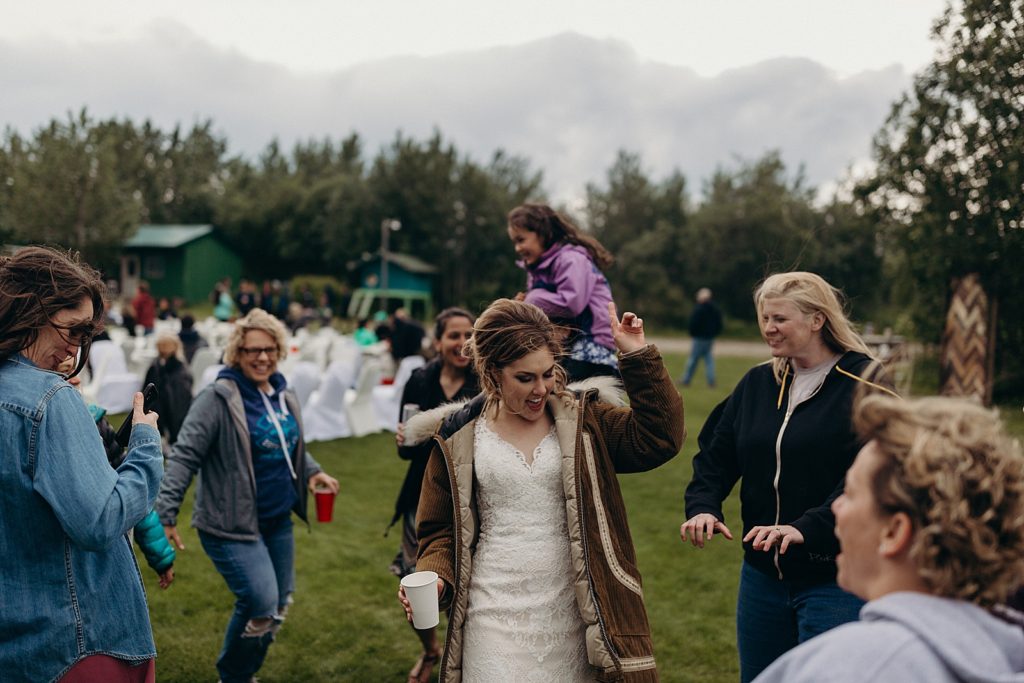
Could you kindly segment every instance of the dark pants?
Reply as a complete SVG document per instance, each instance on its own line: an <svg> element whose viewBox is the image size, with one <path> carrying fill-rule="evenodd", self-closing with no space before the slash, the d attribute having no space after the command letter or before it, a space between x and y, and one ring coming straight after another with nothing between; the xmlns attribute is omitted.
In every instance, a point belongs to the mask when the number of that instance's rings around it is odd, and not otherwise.
<svg viewBox="0 0 1024 683"><path fill-rule="evenodd" d="M248 682L262 665L270 644L283 621L294 585L294 548L293 527L290 516L283 516L265 525L260 523L260 540L249 542L228 540L200 531L199 536L204 549L236 598L235 609L226 630L223 646L217 661L217 668L223 683Z"/></svg>
<svg viewBox="0 0 1024 683"><path fill-rule="evenodd" d="M606 365L571 359L572 358L565 358L559 362L567 373L569 381L579 381L590 377L599 376L605 376L618 377L620 376L616 368Z"/></svg>
<svg viewBox="0 0 1024 683"><path fill-rule="evenodd" d="M737 609L737 633L742 683L748 683L784 653L811 638L844 623L857 620L864 601L838 587L835 582L817 583L802 581L779 580L756 569L744 562L742 566Z"/></svg>

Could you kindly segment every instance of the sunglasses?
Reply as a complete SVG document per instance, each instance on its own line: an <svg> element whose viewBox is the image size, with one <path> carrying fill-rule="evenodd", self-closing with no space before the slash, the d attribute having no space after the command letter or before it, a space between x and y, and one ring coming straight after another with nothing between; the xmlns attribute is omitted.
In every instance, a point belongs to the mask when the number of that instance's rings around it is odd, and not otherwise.
<svg viewBox="0 0 1024 683"><path fill-rule="evenodd" d="M276 347L239 347L239 352L240 352L250 359L254 359L265 353L270 358L275 358L278 354L278 348Z"/></svg>
<svg viewBox="0 0 1024 683"><path fill-rule="evenodd" d="M64 327L51 324L61 337L68 343L79 346L83 346L92 340L96 333L97 329L96 325L90 322L67 327Z"/></svg>

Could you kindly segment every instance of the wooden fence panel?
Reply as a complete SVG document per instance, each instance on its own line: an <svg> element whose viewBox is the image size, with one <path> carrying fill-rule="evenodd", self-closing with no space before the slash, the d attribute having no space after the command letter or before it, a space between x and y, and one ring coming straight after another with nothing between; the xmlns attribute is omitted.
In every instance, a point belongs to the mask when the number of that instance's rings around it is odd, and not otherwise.
<svg viewBox="0 0 1024 683"><path fill-rule="evenodd" d="M953 280L953 293L948 310L942 341L940 391L943 396L975 397L987 405L991 403L992 381L992 352L994 309L977 275L977 273Z"/></svg>

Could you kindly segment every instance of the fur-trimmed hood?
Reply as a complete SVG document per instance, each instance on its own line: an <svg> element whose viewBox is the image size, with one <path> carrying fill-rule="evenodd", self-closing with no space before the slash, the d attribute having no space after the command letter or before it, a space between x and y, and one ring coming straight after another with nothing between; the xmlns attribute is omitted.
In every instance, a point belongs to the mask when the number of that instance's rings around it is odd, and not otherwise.
<svg viewBox="0 0 1024 683"><path fill-rule="evenodd" d="M472 404L483 402L483 393L474 398L447 403L413 416L405 425L405 445L411 446L421 444L432 438L447 420L461 410ZM592 391L597 391L599 400L617 406L625 405L625 391L620 379L606 376L597 376L571 383L565 389L578 397ZM556 395L550 395L548 400L555 400Z"/></svg>

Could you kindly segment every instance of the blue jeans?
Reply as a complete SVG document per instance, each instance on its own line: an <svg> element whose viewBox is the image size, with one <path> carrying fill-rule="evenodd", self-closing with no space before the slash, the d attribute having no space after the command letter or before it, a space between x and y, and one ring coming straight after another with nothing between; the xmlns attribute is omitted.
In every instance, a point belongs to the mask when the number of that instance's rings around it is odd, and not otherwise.
<svg viewBox="0 0 1024 683"><path fill-rule="evenodd" d="M791 580L781 580L763 573L744 562L742 566L737 609L737 637L742 682L746 683L752 680L784 653L811 638L844 623L857 620L860 609L865 603L855 596L842 590L835 582L821 583Z"/></svg>
<svg viewBox="0 0 1024 683"><path fill-rule="evenodd" d="M704 359L707 382L709 386L715 386L716 381L715 372L715 367L712 349L714 338L708 338L694 337L692 340L692 347L684 373L682 380L683 384L688 385L690 382L700 359Z"/></svg>
<svg viewBox="0 0 1024 683"><path fill-rule="evenodd" d="M294 586L294 547L293 526L289 514L260 525L261 539L250 542L227 540L199 530L199 537L204 549L236 598L235 609L226 630L223 646L217 661L217 669L223 682L249 681L262 665L271 642L283 622Z"/></svg>

